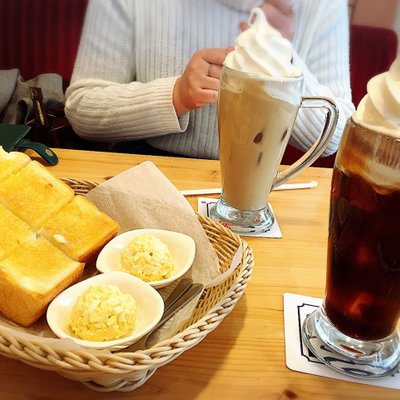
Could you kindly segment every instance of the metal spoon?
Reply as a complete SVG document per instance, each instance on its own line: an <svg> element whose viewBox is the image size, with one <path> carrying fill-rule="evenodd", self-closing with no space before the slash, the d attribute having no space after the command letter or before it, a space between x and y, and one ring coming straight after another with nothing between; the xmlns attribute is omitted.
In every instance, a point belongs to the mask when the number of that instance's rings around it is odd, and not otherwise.
<svg viewBox="0 0 400 400"><path fill-rule="evenodd" d="M183 278L165 301L164 312L158 324L149 332L139 340L121 351L119 352L131 352L140 349L147 349L147 340L152 333L161 326L194 298L200 294L204 290L204 285L200 283L193 283L190 278Z"/></svg>

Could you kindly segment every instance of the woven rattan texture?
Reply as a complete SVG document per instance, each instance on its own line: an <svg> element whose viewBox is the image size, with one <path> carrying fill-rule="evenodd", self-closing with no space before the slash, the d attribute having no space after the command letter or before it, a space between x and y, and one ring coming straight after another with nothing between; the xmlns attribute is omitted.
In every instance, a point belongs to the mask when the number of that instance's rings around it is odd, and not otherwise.
<svg viewBox="0 0 400 400"><path fill-rule="evenodd" d="M206 232L219 258L221 271L225 271L229 268L233 256L241 245L243 252L242 261L229 277L219 285L205 290L202 295L193 314L181 331L169 339L161 342L148 349L129 353L123 352L113 353L99 351L95 352L83 350L75 351L65 351L57 350L38 342L17 339L11 335L0 330L0 353L5 356L16 359L38 368L55 371L69 379L79 381L94 390L101 391L132 391L144 384L156 371L160 367L170 362L184 352L197 344L209 333L215 329L232 310L242 295L249 280L254 266L254 260L252 250L241 238L222 226L205 217L198 215L199 220ZM73 188L76 194L84 195L98 184L93 182L71 179L63 179L67 184Z"/></svg>

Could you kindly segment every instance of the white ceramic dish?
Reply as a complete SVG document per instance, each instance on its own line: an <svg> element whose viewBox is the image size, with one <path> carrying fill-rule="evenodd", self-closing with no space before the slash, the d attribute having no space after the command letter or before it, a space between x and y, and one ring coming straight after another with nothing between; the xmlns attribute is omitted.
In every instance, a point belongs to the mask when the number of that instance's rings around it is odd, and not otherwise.
<svg viewBox="0 0 400 400"><path fill-rule="evenodd" d="M97 258L96 267L100 272L121 271L120 255L123 248L131 242L135 236L146 234L152 234L158 238L166 244L170 250L172 259L175 265L175 269L171 277L161 280L147 282L155 288L160 288L166 286L182 276L188 271L192 264L195 256L196 249L194 240L190 237L181 233L171 231L155 229L139 229L123 233L117 236L108 243L102 250Z"/></svg>
<svg viewBox="0 0 400 400"><path fill-rule="evenodd" d="M129 274L123 272L116 271L97 275L80 282L70 287L58 295L49 305L46 316L48 324L55 335L61 338L70 338L78 344L86 348L114 350L120 350L136 342L151 330L160 320L164 311L164 303L162 298L156 290L141 280ZM135 329L127 336L119 339L99 342L83 340L76 337L69 331L67 325L72 309L78 296L84 292L90 286L103 285L105 284L116 285L124 293L128 293L135 299L137 306L137 316Z"/></svg>

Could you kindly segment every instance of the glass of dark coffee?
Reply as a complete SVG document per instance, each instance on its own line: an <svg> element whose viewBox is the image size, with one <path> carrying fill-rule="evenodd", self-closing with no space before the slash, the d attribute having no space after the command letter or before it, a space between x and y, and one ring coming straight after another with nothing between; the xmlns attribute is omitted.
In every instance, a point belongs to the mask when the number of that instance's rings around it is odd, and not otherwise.
<svg viewBox="0 0 400 400"><path fill-rule="evenodd" d="M325 298L321 307L307 317L303 325L302 333L305 344L320 360L342 373L365 378L378 377L389 375L399 368L400 356L400 341L397 327L400 314L400 138L363 127L351 119L347 123L337 155L333 172L331 192L326 285Z"/></svg>

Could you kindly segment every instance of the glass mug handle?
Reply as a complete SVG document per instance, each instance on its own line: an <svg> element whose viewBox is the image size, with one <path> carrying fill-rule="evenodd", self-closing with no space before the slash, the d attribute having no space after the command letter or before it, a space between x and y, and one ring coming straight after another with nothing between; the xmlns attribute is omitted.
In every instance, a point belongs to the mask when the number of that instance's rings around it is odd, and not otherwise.
<svg viewBox="0 0 400 400"><path fill-rule="evenodd" d="M278 172L273 184L273 188L277 187L309 166L320 156L327 146L333 135L336 128L339 115L337 107L333 100L328 98L311 96L309 97L303 97L299 108L322 108L327 111L326 118L323 130L313 145L306 153L290 166L282 171ZM292 131L294 124L295 120L294 120L291 127Z"/></svg>

